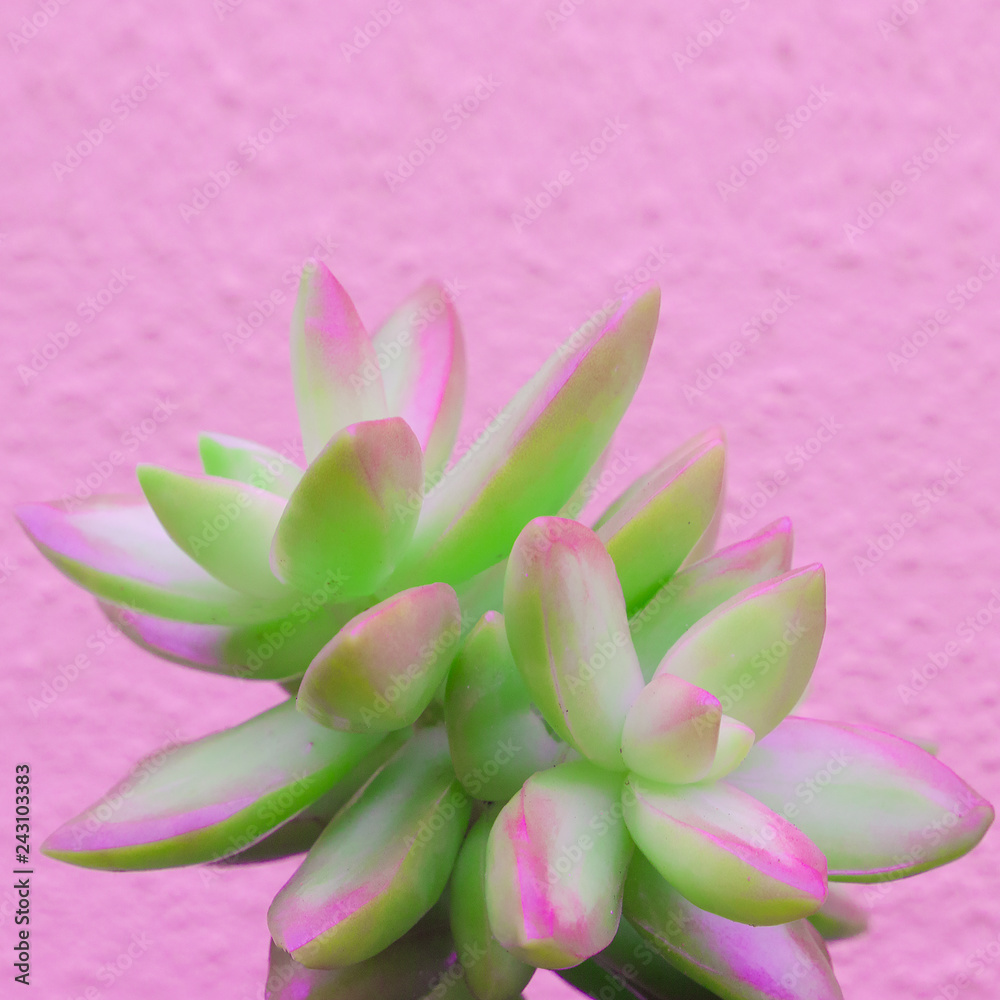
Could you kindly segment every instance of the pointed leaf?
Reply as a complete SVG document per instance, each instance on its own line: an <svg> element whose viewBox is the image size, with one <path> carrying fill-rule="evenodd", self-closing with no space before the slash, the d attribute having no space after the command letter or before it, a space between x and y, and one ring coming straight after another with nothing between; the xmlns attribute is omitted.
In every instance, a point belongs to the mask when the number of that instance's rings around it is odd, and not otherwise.
<svg viewBox="0 0 1000 1000"><path fill-rule="evenodd" d="M424 452L424 476L431 476L445 465L454 445L460 422L466 387L465 349L458 317L444 287L436 282L428 282L398 308L373 336L372 343L384 384L389 414L403 417L416 435Z"/></svg>
<svg viewBox="0 0 1000 1000"><path fill-rule="evenodd" d="M285 502L270 492L223 478L188 476L150 465L140 465L137 470L139 482L155 514L176 545L214 577L232 588L265 598L282 599L289 589L275 577L269 565L269 552L274 531L285 508Z"/></svg>
<svg viewBox="0 0 1000 1000"><path fill-rule="evenodd" d="M445 679L458 648L461 631L461 613L455 592L449 585L437 583L404 591L357 615L321 650L309 667L298 692L298 709L323 725L354 732L386 732L414 724Z"/></svg>
<svg viewBox="0 0 1000 1000"><path fill-rule="evenodd" d="M244 623L281 613L282 603L242 594L216 580L174 544L144 498L110 495L93 497L69 509L57 502L22 504L16 509L19 522L41 553L69 578L96 596L138 612L204 623L231 624Z"/></svg>
<svg viewBox="0 0 1000 1000"><path fill-rule="evenodd" d="M453 940L446 924L438 921L429 915L385 950L365 961L339 969L310 969L299 963L272 942L266 994L268 1000L411 1000L459 1000L446 988L454 980L461 981L461 970L456 963Z"/></svg>
<svg viewBox="0 0 1000 1000"><path fill-rule="evenodd" d="M770 731L792 710L804 692L813 671L825 628L825 579L822 567L817 564L748 588L696 623L667 653L653 674L668 673L683 677L718 696L723 711L753 729L758 738Z"/></svg>
<svg viewBox="0 0 1000 1000"><path fill-rule="evenodd" d="M715 696L683 679L662 672L642 690L627 715L621 741L621 754L627 768L655 782L683 784L698 781L707 776L715 760L722 714L719 701Z"/></svg>
<svg viewBox="0 0 1000 1000"><path fill-rule="evenodd" d="M486 894L490 926L499 943L510 952L541 968L567 968L606 948L616 933L621 912L621 890L633 847L623 823L620 801L621 778L585 761L572 761L533 775L518 794L504 806L492 828L487 847Z"/></svg>
<svg viewBox="0 0 1000 1000"><path fill-rule="evenodd" d="M236 727L148 756L124 779L95 804L52 834L42 847L49 856L84 867L114 870L146 870L214 861L248 847L327 791L377 746L380 737L338 733L325 729L296 713L293 701L288 701Z"/></svg>
<svg viewBox="0 0 1000 1000"><path fill-rule="evenodd" d="M453 665L448 678L445 701L445 715L451 756L456 774L468 794L484 801L505 802L515 794L532 774L563 762L571 751L567 745L554 738L535 709L510 652L503 616L495 612L487 612L468 636Z"/></svg>
<svg viewBox="0 0 1000 1000"><path fill-rule="evenodd" d="M333 818L404 743L414 735L412 727L388 733L362 760L321 797L297 813L292 818L246 849L219 860L224 865L256 864L307 852Z"/></svg>
<svg viewBox="0 0 1000 1000"><path fill-rule="evenodd" d="M515 397L497 420L497 429L482 445L468 451L427 496L412 550L393 583L400 586L432 580L461 581L504 558L521 529L534 516L555 513L566 503L607 444L630 401L645 368L656 324L660 294L652 290L631 304L620 307L597 336L584 340L579 347L564 346Z"/></svg>
<svg viewBox="0 0 1000 1000"><path fill-rule="evenodd" d="M826 863L820 850L792 824L735 787L724 783L678 786L657 784L632 773L628 778L623 793L624 819L637 846L666 880L696 906L729 919L754 924L777 924L803 917L817 909L826 896Z"/></svg>
<svg viewBox="0 0 1000 1000"><path fill-rule="evenodd" d="M508 562L504 599L506 629L514 660L536 705L555 732L586 756L605 767L622 771L620 744L626 714L643 686L642 675L630 641L624 600L612 560L593 531L575 521L550 517L534 519L518 536Z"/></svg>
<svg viewBox="0 0 1000 1000"><path fill-rule="evenodd" d="M317 654L358 610L358 603L333 605L331 592L319 590L297 600L283 616L245 625L216 625L176 621L132 612L104 602L100 605L111 621L132 641L144 649L172 662L202 670L246 679L270 681L301 677Z"/></svg>
<svg viewBox="0 0 1000 1000"><path fill-rule="evenodd" d="M637 851L629 872L625 893L625 912L629 921L654 951L688 976L726 1000L844 1000L821 938L805 919L774 926L755 927L737 923L697 908L663 880Z"/></svg>
<svg viewBox="0 0 1000 1000"><path fill-rule="evenodd" d="M868 911L857 902L843 885L830 884L827 899L819 909L807 918L826 941L842 940L857 936L868 930Z"/></svg>
<svg viewBox="0 0 1000 1000"><path fill-rule="evenodd" d="M322 451L333 436L351 424L382 419L388 415L382 381L373 347L352 301L324 264L316 263L303 269L291 326L291 357L294 389L305 453L310 462Z"/></svg>
<svg viewBox="0 0 1000 1000"><path fill-rule="evenodd" d="M788 818L816 842L828 857L831 879L864 882L891 880L925 871L963 856L980 841L993 820L993 808L949 768L914 744L869 727L791 717L758 744L728 780Z"/></svg>
<svg viewBox="0 0 1000 1000"><path fill-rule="evenodd" d="M630 631L645 676L649 679L664 655L690 628L724 602L750 587L788 572L791 566L792 546L791 521L785 518L772 523L750 538L736 543L678 573L662 586L645 605L630 617Z"/></svg>
<svg viewBox="0 0 1000 1000"><path fill-rule="evenodd" d="M346 809L339 813L317 841L298 870L278 894L269 910L268 921L274 941L298 962L311 968L333 968L364 961L381 951L409 929L429 910L443 891L467 827L472 807L453 773L443 729L422 730L393 757Z"/></svg>
<svg viewBox="0 0 1000 1000"><path fill-rule="evenodd" d="M199 450L204 472L208 475L239 481L270 492L287 499L301 478L303 470L279 452L257 443L228 435L215 433L202 433L199 437Z"/></svg>
<svg viewBox="0 0 1000 1000"><path fill-rule="evenodd" d="M402 418L389 419L357 424L341 431L312 463L289 500L275 532L270 564L279 578L307 592L336 580L342 600L370 593L387 577L410 541L419 509L421 474L420 445Z"/></svg>
<svg viewBox="0 0 1000 1000"><path fill-rule="evenodd" d="M722 491L725 463L725 448L721 435L709 434L699 436L631 486L600 521L596 531L614 560L628 607L642 606L664 582L674 575L712 522Z"/></svg>
<svg viewBox="0 0 1000 1000"><path fill-rule="evenodd" d="M485 893L486 883L487 844L491 828L498 812L497 808L482 816L472 828L466 838L455 865L450 888L450 905L451 925L457 952L475 958L465 963L464 971L466 982L477 1000L507 1000L519 996L534 974L535 967L522 961L505 950L493 936L488 919Z"/></svg>

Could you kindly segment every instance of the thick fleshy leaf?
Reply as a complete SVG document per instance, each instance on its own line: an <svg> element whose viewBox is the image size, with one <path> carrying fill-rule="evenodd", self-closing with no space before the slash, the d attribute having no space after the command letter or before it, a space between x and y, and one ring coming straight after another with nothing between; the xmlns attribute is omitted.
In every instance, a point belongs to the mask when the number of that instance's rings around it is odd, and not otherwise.
<svg viewBox="0 0 1000 1000"><path fill-rule="evenodd" d="M624 904L626 917L651 948L679 970L726 1000L844 1000L822 940L806 919L772 926L751 926L726 919L695 907L658 875L646 859L636 852L627 879Z"/></svg>
<svg viewBox="0 0 1000 1000"><path fill-rule="evenodd" d="M748 588L788 572L791 566L792 550L791 520L784 518L774 522L752 537L734 544L678 573L662 586L630 619L630 628L635 648L645 675L649 679L664 655L690 628L720 605Z"/></svg>
<svg viewBox="0 0 1000 1000"><path fill-rule="evenodd" d="M199 449L203 470L207 475L234 480L265 490L288 499L304 472L300 467L277 451L251 441L225 434L205 432L199 435Z"/></svg>
<svg viewBox="0 0 1000 1000"><path fill-rule="evenodd" d="M287 587L274 576L269 563L271 540L285 507L285 501L269 492L232 480L206 476L189 476L150 465L140 465L137 470L140 485L155 514L175 544L213 576L234 589L267 598L282 599L287 593Z"/></svg>
<svg viewBox="0 0 1000 1000"><path fill-rule="evenodd" d="M627 714L621 742L621 755L627 768L655 782L683 784L698 781L707 776L715 760L722 714L719 701L715 696L683 679L669 674L661 673L642 690Z"/></svg>
<svg viewBox="0 0 1000 1000"><path fill-rule="evenodd" d="M481 445L469 450L426 497L413 547L393 582L399 587L437 579L456 584L504 558L521 529L533 516L554 514L565 504L605 448L630 401L645 368L657 321L660 294L654 290L619 308L596 336L581 336L579 347L571 339L513 399Z"/></svg>
<svg viewBox="0 0 1000 1000"><path fill-rule="evenodd" d="M412 927L434 904L446 885L468 823L472 806L453 773L445 735L441 729L422 730L393 757L346 809L339 813L317 841L298 870L278 894L269 910L268 921L274 941L297 961L311 968L336 968L370 959Z"/></svg>
<svg viewBox="0 0 1000 1000"><path fill-rule="evenodd" d="M456 774L469 795L484 801L507 802L532 774L563 762L572 751L570 747L554 738L535 709L510 652L503 616L496 612L487 612L468 636L449 673L445 699L445 716L451 756Z"/></svg>
<svg viewBox="0 0 1000 1000"><path fill-rule="evenodd" d="M411 725L417 720L443 682L458 649L461 632L461 613L455 591L448 584L437 583L404 591L357 615L313 659L298 691L297 708L324 726L354 732L387 732Z"/></svg>
<svg viewBox="0 0 1000 1000"><path fill-rule="evenodd" d="M615 440L611 439L565 505L557 512L558 516L576 520L582 520L581 515L584 509L603 488L602 478L607 475L617 478L618 473L611 470L606 471L606 467L611 458Z"/></svg>
<svg viewBox="0 0 1000 1000"><path fill-rule="evenodd" d="M310 462L323 451L330 439L348 426L364 421L380 420L388 415L382 379L374 349L352 301L324 264L315 263L303 269L291 326L291 357L293 382L305 454Z"/></svg>
<svg viewBox="0 0 1000 1000"><path fill-rule="evenodd" d="M220 859L220 864L229 865L254 864L305 853L310 849L335 815L400 748L415 733L411 727L388 733L359 763L323 795L259 841L236 854Z"/></svg>
<svg viewBox="0 0 1000 1000"><path fill-rule="evenodd" d="M458 956L447 923L429 914L413 928L383 951L367 960L341 969L310 969L302 965L272 942L266 992L267 1000L432 1000L464 1000L471 995L465 990Z"/></svg>
<svg viewBox="0 0 1000 1000"><path fill-rule="evenodd" d="M68 509L58 502L21 504L16 512L21 525L42 554L69 578L98 597L137 612L202 623L233 624L246 623L282 613L292 601L275 602L235 591L210 575L173 543L144 497L111 495L94 497Z"/></svg>
<svg viewBox="0 0 1000 1000"><path fill-rule="evenodd" d="M725 447L720 434L700 435L632 485L600 520L597 533L615 562L627 604L631 608L643 606L664 582L674 575L713 520L723 488L725 465Z"/></svg>
<svg viewBox="0 0 1000 1000"><path fill-rule="evenodd" d="M827 899L819 909L809 916L808 920L826 941L841 940L857 936L868 930L868 912L842 885L832 884L829 888Z"/></svg>
<svg viewBox="0 0 1000 1000"><path fill-rule="evenodd" d="M402 418L356 424L341 431L312 463L288 501L275 533L270 563L278 577L307 592L336 580L341 600L371 593L389 574L411 539L420 505L421 457L419 442Z"/></svg>
<svg viewBox="0 0 1000 1000"><path fill-rule="evenodd" d="M480 818L467 835L455 865L450 886L451 927L458 953L474 956L475 960L466 963L464 972L467 985L478 1000L515 1000L533 976L535 967L522 961L505 950L494 937L489 924L485 895L487 847L490 831L499 809L494 809Z"/></svg>
<svg viewBox="0 0 1000 1000"><path fill-rule="evenodd" d="M114 870L139 870L181 866L217 860L251 845L319 797L351 771L378 744L380 737L338 733L325 729L298 714L290 700L238 726L147 757L99 801L51 835L42 847L46 855L84 867Z"/></svg>
<svg viewBox="0 0 1000 1000"><path fill-rule="evenodd" d="M624 769L620 753L621 736L627 712L643 687L642 674L630 640L624 598L611 558L593 531L578 522L552 517L535 518L518 536L508 561L504 597L506 628L514 660L536 705L555 732L589 758L610 769Z"/></svg>
<svg viewBox="0 0 1000 1000"><path fill-rule="evenodd" d="M620 799L621 777L584 761L572 761L533 775L501 811L491 830L487 848L486 895L490 926L499 943L510 952L539 967L562 968L573 966L604 949L615 936L621 912L621 890L633 847L623 822Z"/></svg>
<svg viewBox="0 0 1000 1000"><path fill-rule="evenodd" d="M755 736L753 730L729 716L722 714L720 721L715 757L704 781L716 781L725 777L738 767L746 757L754 744Z"/></svg>
<svg viewBox="0 0 1000 1000"><path fill-rule="evenodd" d="M910 742L868 727L792 717L759 742L728 780L786 817L817 843L827 856L831 879L862 882L884 881L912 875L942 865L969 852L982 838L994 818L992 806L938 759Z"/></svg>
<svg viewBox="0 0 1000 1000"><path fill-rule="evenodd" d="M389 414L404 418L416 435L424 452L424 476L431 476L443 467L448 460L458 432L466 389L466 366L464 342L455 309L444 287L439 282L428 282L398 308L372 337L372 345L382 376Z"/></svg>
<svg viewBox="0 0 1000 1000"><path fill-rule="evenodd" d="M130 639L142 648L172 662L210 672L247 679L269 681L300 677L318 653L359 609L359 603L335 605L329 592L319 589L311 595L302 595L283 615L244 625L215 625L177 621L128 611L106 602L100 603L106 615Z"/></svg>
<svg viewBox="0 0 1000 1000"><path fill-rule="evenodd" d="M749 588L729 600L695 624L663 657L654 675L668 673L683 677L718 696L723 711L751 728L759 738L772 730L795 706L803 694L814 669L825 629L825 578L822 566L816 564Z"/></svg>
<svg viewBox="0 0 1000 1000"><path fill-rule="evenodd" d="M792 824L740 790L724 782L708 785L669 786L655 783L632 773L626 782L622 798L626 825L636 844L665 879L695 905L732 920L755 924L776 924L798 919L816 910L826 897L826 862L820 850Z"/></svg>
<svg viewBox="0 0 1000 1000"><path fill-rule="evenodd" d="M683 974L651 948L627 920L623 918L613 942L595 957L572 969L559 971L559 976L595 1000L626 1000L632 996L641 1000L717 1000L717 994L709 991Z"/></svg>

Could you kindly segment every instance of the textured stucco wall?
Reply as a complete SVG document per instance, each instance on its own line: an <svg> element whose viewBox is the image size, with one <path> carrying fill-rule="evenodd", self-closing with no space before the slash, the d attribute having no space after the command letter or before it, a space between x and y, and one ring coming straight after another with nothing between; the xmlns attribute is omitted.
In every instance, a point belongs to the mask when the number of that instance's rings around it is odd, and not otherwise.
<svg viewBox="0 0 1000 1000"><path fill-rule="evenodd" d="M11 0L0 13L0 71L3 462L0 816L9 816L13 757L33 763L35 842L113 783L144 752L233 723L277 700L275 688L205 676L160 661L106 635L97 606L40 560L7 516L16 500L59 498L92 473L106 490L133 491L136 460L194 469L198 429L229 431L279 446L295 434L286 345L292 273L311 253L323 256L372 323L429 274L452 281L467 333L471 390L463 431L473 435L563 337L648 264L665 291L661 328L647 376L618 438L638 473L682 437L718 421L730 435L729 541L786 512L795 519L799 562L823 561L830 575L830 624L810 706L816 715L858 720L940 743L940 756L993 801L1000 799L1000 742L996 737L1000 623L986 607L999 590L997 355L999 280L968 281L999 252L996 57L1000 34L991 4L876 0L818 4L731 0L691 3L550 0L508 3L393 0L391 17L363 49L353 43L380 1L178 0L172 3ZM198 870L116 876L40 862L35 879L33 938L36 991L42 997L257 997L266 959L265 907L294 862L208 878ZM871 935L833 949L848 998L993 998L999 993L1000 837L993 833L970 859L876 895ZM898 690L952 639L961 647L940 674L910 699ZM29 707L81 652L88 663L49 706ZM908 511L916 518L875 564L857 560ZM891 203L864 229L845 229L878 194ZM0 889L0 943L9 957L11 889ZM35 377L18 374L47 343L64 344ZM386 178L420 146L433 150L410 177ZM68 148L105 120L103 139L78 160ZM548 188L559 193L526 225L513 218ZM951 470L952 481L934 503L913 498ZM271 299L274 314L241 339L258 303ZM750 327L776 300L790 303L776 323ZM559 988L539 975L528 996L555 997ZM956 637L963 619L983 613L970 642ZM130 947L138 956L125 972L108 970ZM479 106L466 116L453 108L479 90ZM125 447L129 465L109 469L108 455ZM99 313L85 302L117 288ZM937 312L939 333L917 333ZM745 351L724 368L733 341Z"/></svg>

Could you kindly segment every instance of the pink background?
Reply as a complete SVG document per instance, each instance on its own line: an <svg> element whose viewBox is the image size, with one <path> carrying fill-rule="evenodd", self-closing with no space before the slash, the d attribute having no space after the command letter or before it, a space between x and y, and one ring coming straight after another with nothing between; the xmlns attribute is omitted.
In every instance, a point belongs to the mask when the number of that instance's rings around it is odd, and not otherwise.
<svg viewBox="0 0 1000 1000"><path fill-rule="evenodd" d="M538 0L517 4L394 0L388 22L364 49L349 50L373 3L178 0L170 5L49 0L48 24L40 0L9 0L0 16L4 197L0 219L3 343L2 675L3 803L13 794L13 757L33 764L35 842L108 788L145 752L234 723L279 699L276 687L214 678L162 662L106 635L97 606L42 561L6 516L16 500L60 498L101 465L164 398L176 407L103 482L102 490L133 490L137 460L194 470L198 429L238 433L279 447L296 434L286 347L292 272L312 253L324 257L372 325L427 275L453 281L468 340L471 394L463 429L467 441L564 337L649 262L665 293L661 326L647 375L617 440L637 474L683 437L721 421L731 441L729 510L735 515L762 483L775 494L723 533L728 542L787 512L796 523L799 564L820 559L829 570L830 623L810 708L939 742L941 757L994 802L1000 800L1000 742L996 737L1000 624L989 609L968 642L956 630L1000 593L997 443L997 280L962 287L999 248L996 62L1000 33L992 4L730 2L688 4L585 2ZM259 998L267 950L264 910L294 862L207 878L201 870L112 876L41 861L34 881L34 983L44 998L217 996ZM869 937L833 949L848 998L988 998L1000 994L1000 960L970 971L977 950L1000 946L1000 836L992 834L972 857L879 894ZM905 702L897 689L951 640L959 651L923 691ZM75 319L78 332L27 385L17 369ZM28 703L82 652L89 665L34 717ZM907 511L914 520L877 563L859 568L857 557ZM939 309L939 332L895 366L891 355ZM232 161L229 183L195 215L181 209ZM527 226L512 217L561 177L570 181ZM844 230L879 193L892 202L864 232ZM751 325L781 292L792 304L752 342ZM85 306L124 267L126 286L96 315ZM400 184L385 177L422 144L433 152ZM67 153L107 118L103 140L78 162ZM270 297L274 313L243 340L236 331ZM12 937L10 890L0 890L4 954ZM950 469L959 471L934 501L913 499ZM556 997L550 977L537 976L529 997ZM137 959L119 975L107 972L132 943ZM479 87L482 101L465 117L452 110ZM33 14L44 26L22 45L16 35ZM151 69L143 99L120 100ZM741 188L719 190L735 169ZM734 340L745 350L720 366Z"/></svg>

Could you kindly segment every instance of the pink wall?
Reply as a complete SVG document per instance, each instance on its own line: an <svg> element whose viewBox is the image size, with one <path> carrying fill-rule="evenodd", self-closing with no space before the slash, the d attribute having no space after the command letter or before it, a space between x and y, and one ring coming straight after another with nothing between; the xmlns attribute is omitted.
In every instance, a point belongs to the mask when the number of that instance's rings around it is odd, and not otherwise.
<svg viewBox="0 0 1000 1000"><path fill-rule="evenodd" d="M279 446L295 434L286 343L292 273L309 254L322 255L372 323L429 274L453 281L468 338L472 393L463 431L472 435L563 337L647 265L665 288L663 317L649 372L618 438L638 473L681 437L721 421L731 440L729 541L786 512L795 520L800 561L823 560L830 575L830 623L811 710L938 741L942 758L994 801L1000 801L1000 741L996 740L1000 645L1000 554L996 318L1000 306L996 70L1000 33L991 4L876 0L818 4L733 0L687 4L562 0L503 3L207 0L96 5L80 0L9 0L0 14L4 196L0 225L4 475L0 581L4 803L13 792L11 755L34 765L36 840L96 797L146 751L232 723L277 700L274 688L216 679L161 662L105 635L97 607L44 563L5 516L16 500L59 498L96 469L107 490L133 490L136 460L194 469L198 429L232 432ZM35 879L35 981L45 998L219 996L254 999L266 964L265 907L292 864L206 879L200 870L122 875L90 873L42 861ZM993 833L973 856L949 868L892 887L875 901L872 934L833 951L848 998L998 996L1000 837ZM905 701L897 690L952 640L959 650L926 689ZM28 703L82 652L88 665L34 718ZM855 561L907 511L910 526L870 568ZM47 342L66 344L28 384L17 373ZM375 4L392 14L365 47L353 47ZM865 229L847 230L878 196L892 203ZM549 188L552 204L525 225L513 217ZM243 340L240 325L268 298L274 313ZM399 183L386 177L423 146L427 160ZM79 161L66 151L102 125L104 137ZM216 198L195 203L195 193L221 174L229 177ZM117 292L99 313L86 307L118 274ZM0 890L4 950L12 934L8 891ZM749 326L776 302L789 305L775 323ZM142 426L161 399L175 407L167 419ZM107 971L130 947L138 957L120 976ZM934 502L913 498L953 470ZM534 1000L557 995L540 975L528 992ZM957 629L980 611L982 622L966 641ZM104 464L126 442L128 468Z"/></svg>

